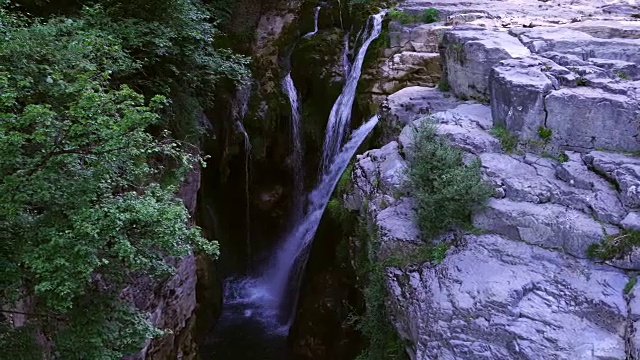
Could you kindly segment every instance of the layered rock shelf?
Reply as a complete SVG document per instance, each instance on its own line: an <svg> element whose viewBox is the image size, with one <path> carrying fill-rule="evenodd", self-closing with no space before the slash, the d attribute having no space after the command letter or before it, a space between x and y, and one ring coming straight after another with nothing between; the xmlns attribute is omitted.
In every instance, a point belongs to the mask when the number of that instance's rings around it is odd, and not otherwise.
<svg viewBox="0 0 640 360"><path fill-rule="evenodd" d="M405 10L419 12L432 6L440 11L445 21L426 25L391 25L391 46L386 55L395 69L415 69L405 73L420 74L400 81L397 73L381 79L380 84L390 79L393 86L374 91L385 98L386 123L403 130L388 144L359 156L352 175L354 186L344 203L375 222L381 239L380 258L390 249L422 243L411 196L407 189L407 160L416 126L428 116L437 124L438 133L464 152L467 160L480 159L484 178L495 190L485 209L473 215L473 224L481 234L466 234L457 240L441 263L386 269L387 304L395 330L406 343L410 359L632 359L640 356L638 287L629 282L640 269L640 258L635 250L612 261L593 261L586 256L588 247L623 231L640 229L640 141L639 136L640 116L640 22L634 21L640 10L633 1L439 1L405 1ZM492 129L500 129L514 139L514 146L505 146ZM447 82L450 92L433 89L437 78ZM437 71L429 64L437 58L441 66Z"/></svg>

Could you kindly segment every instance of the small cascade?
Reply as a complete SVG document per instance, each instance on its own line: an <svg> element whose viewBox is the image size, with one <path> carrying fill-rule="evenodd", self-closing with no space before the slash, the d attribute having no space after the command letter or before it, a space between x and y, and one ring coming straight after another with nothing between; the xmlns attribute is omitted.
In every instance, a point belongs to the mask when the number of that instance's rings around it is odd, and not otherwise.
<svg viewBox="0 0 640 360"><path fill-rule="evenodd" d="M342 55L343 69L344 74L345 78L346 79L351 70L351 63L349 59L349 43L350 33L346 33L344 37L344 47Z"/></svg>
<svg viewBox="0 0 640 360"><path fill-rule="evenodd" d="M347 142L343 146L343 141L350 127L352 107L366 52L371 42L380 35L385 10L378 14L370 16L363 32L363 42L351 65L346 55L349 71L343 90L333 106L327 125L321 177L314 189L306 197L306 211L300 210L300 216L283 238L275 250L270 262L256 275L227 279L225 283L225 307L221 319L222 323L243 322L259 323L266 333L274 335L286 335L294 318L299 289L313 240L324 211L336 185L354 154L379 121L378 116L374 116L352 133ZM297 141L300 137L300 118L298 96L290 74L283 79L283 88L290 101L292 118L291 129L295 161L299 161L302 170L302 144ZM302 186L298 185L302 193Z"/></svg>
<svg viewBox="0 0 640 360"><path fill-rule="evenodd" d="M251 256L251 246L250 242L251 238L250 227L250 192L249 188L250 184L250 169L251 155L252 149L249 137L241 121L236 121L236 126L238 130L244 137L245 168L245 191L246 207L245 211L246 227L246 240L247 261L250 262Z"/></svg>
<svg viewBox="0 0 640 360"><path fill-rule="evenodd" d="M300 105L298 99L298 94L289 72L283 80L283 89L289 100L291 108L291 120L290 129L292 145L294 187L293 185L293 216L292 221L298 221L302 215L304 204L304 198L303 194L304 180L303 154L300 118Z"/></svg>
<svg viewBox="0 0 640 360"><path fill-rule="evenodd" d="M348 74L346 82L341 93L332 108L325 133L325 137L323 153L322 167L325 172L331 165L332 160L338 153L344 138L350 127L350 121L353 104L356 92L357 84L361 76L362 66L367 50L372 41L376 39L380 34L382 30L382 21L386 12L384 10L380 13L369 17L366 26L367 30L365 35L365 39L355 58Z"/></svg>
<svg viewBox="0 0 640 360"><path fill-rule="evenodd" d="M310 38L314 36L318 31L319 30L318 25L319 15L321 7L319 6L314 8L314 31L308 33L303 36L302 38Z"/></svg>

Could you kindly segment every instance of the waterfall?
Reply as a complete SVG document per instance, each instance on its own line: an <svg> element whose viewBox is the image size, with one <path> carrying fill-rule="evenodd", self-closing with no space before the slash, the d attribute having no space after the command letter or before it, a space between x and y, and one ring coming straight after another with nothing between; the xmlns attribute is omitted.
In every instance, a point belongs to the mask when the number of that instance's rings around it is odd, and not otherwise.
<svg viewBox="0 0 640 360"><path fill-rule="evenodd" d="M314 236L330 197L341 176L355 152L377 123L380 118L376 115L353 132L350 139L342 148L335 158L332 164L323 175L319 183L308 196L309 205L306 214L286 236L274 256L274 260L270 265L260 276L230 279L225 284L225 302L237 316L249 317L261 322L270 332L286 334L293 320L299 287Z"/></svg>
<svg viewBox="0 0 640 360"><path fill-rule="evenodd" d="M250 262L251 256L251 246L250 242L251 238L250 229L250 193L249 189L250 183L250 169L251 153L252 149L249 137L241 121L236 121L236 126L239 132L244 135L245 169L245 191L246 205L245 210L246 232L246 240L247 261Z"/></svg>
<svg viewBox="0 0 640 360"><path fill-rule="evenodd" d="M365 26L369 28L364 36L365 39L357 54L351 67L343 90L334 104L331 111L325 135L322 164L323 171L326 171L331 165L332 160L338 152L342 144L343 139L350 127L350 120L357 84L361 76L362 66L366 52L371 42L379 36L382 30L382 21L386 11L383 10L381 13L370 16Z"/></svg>
<svg viewBox="0 0 640 360"><path fill-rule="evenodd" d="M319 6L314 8L314 31L308 33L303 36L303 38L309 38L313 36L317 33L319 29L318 26L319 14L321 7Z"/></svg>
<svg viewBox="0 0 640 360"><path fill-rule="evenodd" d="M351 137L334 159L330 167L326 170L318 184L308 196L308 210L303 218L292 231L288 233L280 247L278 248L273 266L265 275L265 279L268 283L268 287L273 297L278 300L279 316L279 322L286 325L286 329L292 323L300 282L308 257L312 241L326 206L335 187L346 167L357 149L378 122L378 116L376 115L354 132Z"/></svg>
<svg viewBox="0 0 640 360"><path fill-rule="evenodd" d="M290 130L292 146L293 166L293 196L294 200L293 205L293 221L299 220L302 215L302 210L304 205L303 200L304 173L303 160L302 137L300 129L300 105L298 101L298 95L290 73L288 73L283 80L283 89L289 100L291 109L291 117Z"/></svg>
<svg viewBox="0 0 640 360"><path fill-rule="evenodd" d="M270 261L259 275L229 279L225 282L224 293L226 312L223 316L234 316L242 318L251 318L264 326L266 331L276 334L286 334L294 318L300 283L308 258L312 242L328 202L335 187L353 155L378 122L378 115L374 116L352 133L348 141L343 145L343 140L350 127L350 118L358 80L361 74L364 57L371 42L379 36L385 11L370 17L365 25L364 40L350 68L343 90L332 108L327 127L323 157L323 164L321 177L315 188L308 194L306 211L300 216L278 245ZM283 80L283 88L290 100L292 116L292 136L299 135L299 117L299 107L297 94L289 73ZM297 146L294 141L294 153Z"/></svg>

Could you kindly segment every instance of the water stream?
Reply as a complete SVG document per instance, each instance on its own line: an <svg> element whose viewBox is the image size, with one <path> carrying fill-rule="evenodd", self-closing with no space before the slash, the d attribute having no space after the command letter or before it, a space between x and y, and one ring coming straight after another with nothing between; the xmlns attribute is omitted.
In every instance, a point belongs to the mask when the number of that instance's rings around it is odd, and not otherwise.
<svg viewBox="0 0 640 360"><path fill-rule="evenodd" d="M293 171L293 198L292 221L298 221L301 217L303 212L304 200L303 192L304 180L303 152L302 141L302 136L300 126L300 105L298 99L298 94L289 71L283 80L283 89L289 100L291 109L291 116L290 129L292 145Z"/></svg>
<svg viewBox="0 0 640 360"><path fill-rule="evenodd" d="M318 31L318 23L319 15L321 7L319 6L314 8L314 31L308 33L303 36L303 38L309 38L315 35Z"/></svg>
<svg viewBox="0 0 640 360"><path fill-rule="evenodd" d="M365 38L350 68L345 85L341 93L333 106L330 114L325 136L322 164L325 171L331 166L331 163L339 151L344 138L350 127L351 113L356 91L357 84L360 78L362 70L362 66L366 52L371 42L379 36L382 30L382 21L387 11L382 11L381 13L370 16L365 26L367 27Z"/></svg>
<svg viewBox="0 0 640 360"><path fill-rule="evenodd" d="M236 126L238 130L244 137L245 169L245 202L246 200L245 209L246 233L245 243L246 241L247 261L250 262L251 260L251 248L250 217L250 169L251 155L252 149L249 137L241 121L237 121Z"/></svg>
<svg viewBox="0 0 640 360"><path fill-rule="evenodd" d="M249 276L226 279L224 287L224 307L218 328L224 334L224 327L231 329L238 326L255 331L257 327L272 340L287 334L294 318L300 284L314 237L325 209L335 187L356 151L378 122L378 115L374 116L353 132L344 144L344 140L351 126L351 114L358 81L361 76L363 61L369 46L381 33L384 12L370 16L363 32L363 42L349 68L348 75L341 93L332 108L328 122L322 160L321 176L315 188L306 196L306 208L300 205L300 215L293 223L289 230L278 244L268 263L263 266L261 271ZM300 111L297 92L289 73L283 80L283 88L290 101L291 109L291 132L293 140L293 153L296 169L302 169L302 149L300 129ZM302 185L297 185L295 191L300 191L300 199L305 198L302 194ZM316 12L316 31L306 34L313 36L317 30L318 8ZM301 180L303 174L296 174L296 183Z"/></svg>

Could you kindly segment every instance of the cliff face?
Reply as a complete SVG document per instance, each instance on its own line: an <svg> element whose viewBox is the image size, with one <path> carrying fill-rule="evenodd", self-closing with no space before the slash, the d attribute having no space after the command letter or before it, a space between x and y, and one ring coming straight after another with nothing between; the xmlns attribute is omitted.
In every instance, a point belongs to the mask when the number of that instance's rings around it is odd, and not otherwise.
<svg viewBox="0 0 640 360"><path fill-rule="evenodd" d="M212 272L211 260L203 256L192 254L180 259L171 258L166 261L175 267L175 274L161 284L146 277L140 278L131 286L126 289L123 295L139 309L149 314L153 325L167 332L164 336L148 341L139 353L125 359L198 359L198 344L202 339L207 328L205 324L214 324L215 312L220 310L221 301L218 281ZM198 167L187 174L178 194L193 217L195 217L198 195L201 184L201 171Z"/></svg>
<svg viewBox="0 0 640 360"><path fill-rule="evenodd" d="M590 260L588 254L604 242L624 241L619 236L640 229L638 191L640 184L639 159L629 153L638 151L639 81L640 22L630 21L629 14L640 13L636 6L589 1L557 2L521 1L479 1L470 6L467 2L439 1L427 3L439 10L445 23L399 27L396 51L398 59L409 59L405 66L413 66L416 52L440 57L443 82L452 91L445 93L429 87L407 87L385 98L386 128L397 130L386 145L358 157L352 174L353 188L342 201L375 226L380 248L371 261L382 261L391 249L422 244L411 193L407 191L407 155L412 145L415 128L426 115L436 122L438 134L466 153L466 160L480 159L484 177L495 189L485 209L472 216L476 233L448 234L451 245L442 262L385 268L386 306L392 323L411 359L630 359L639 356L637 324L639 312L634 275L640 269L636 251L632 246L611 259ZM418 14L428 6L420 1L409 1L402 5Z"/></svg>

